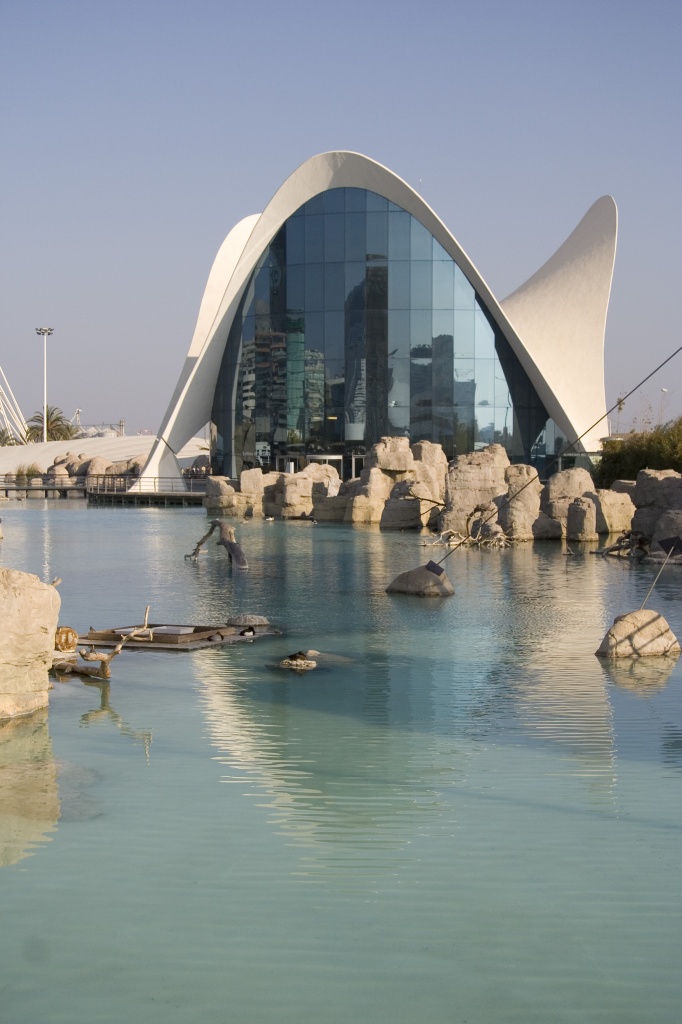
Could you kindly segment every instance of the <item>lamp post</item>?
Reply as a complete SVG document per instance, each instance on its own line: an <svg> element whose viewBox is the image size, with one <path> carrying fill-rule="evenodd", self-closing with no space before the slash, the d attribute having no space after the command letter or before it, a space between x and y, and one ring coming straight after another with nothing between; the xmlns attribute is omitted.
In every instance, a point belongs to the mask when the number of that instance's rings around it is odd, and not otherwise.
<svg viewBox="0 0 682 1024"><path fill-rule="evenodd" d="M36 334L43 336L44 348L44 384L43 407L43 442L47 442L47 338L52 334L54 329L49 327L36 328Z"/></svg>

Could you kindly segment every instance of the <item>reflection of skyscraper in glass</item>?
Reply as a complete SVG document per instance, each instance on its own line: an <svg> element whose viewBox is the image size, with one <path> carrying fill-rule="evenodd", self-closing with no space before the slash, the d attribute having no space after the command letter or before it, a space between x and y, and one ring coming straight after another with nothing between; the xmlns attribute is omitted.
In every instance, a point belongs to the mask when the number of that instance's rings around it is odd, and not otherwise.
<svg viewBox="0 0 682 1024"><path fill-rule="evenodd" d="M305 394L306 422L305 439L320 440L323 435L325 408L324 354L317 349L308 349L305 353Z"/></svg>

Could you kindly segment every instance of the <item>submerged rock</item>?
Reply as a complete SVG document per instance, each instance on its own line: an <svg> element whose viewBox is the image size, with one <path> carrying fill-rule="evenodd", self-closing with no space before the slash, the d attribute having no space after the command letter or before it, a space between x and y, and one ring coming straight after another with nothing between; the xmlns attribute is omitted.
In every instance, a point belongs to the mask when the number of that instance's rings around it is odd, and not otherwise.
<svg viewBox="0 0 682 1024"><path fill-rule="evenodd" d="M678 656L681 651L680 645L664 617L658 612L652 609L641 609L617 617L595 653L598 657L615 658L653 656Z"/></svg>
<svg viewBox="0 0 682 1024"><path fill-rule="evenodd" d="M433 562L399 574L386 589L386 593L399 593L424 597L444 597L454 595L454 587L442 568L434 566ZM434 571L437 567L439 572Z"/></svg>

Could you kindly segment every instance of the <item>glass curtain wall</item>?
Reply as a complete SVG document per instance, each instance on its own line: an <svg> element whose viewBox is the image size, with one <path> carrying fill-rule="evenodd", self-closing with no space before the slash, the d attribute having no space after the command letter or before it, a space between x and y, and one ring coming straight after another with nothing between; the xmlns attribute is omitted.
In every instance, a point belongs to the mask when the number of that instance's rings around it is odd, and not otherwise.
<svg viewBox="0 0 682 1024"><path fill-rule="evenodd" d="M309 456L342 455L348 476L351 455L361 455L385 435L440 442L448 458L497 442L505 447L513 461L530 461L539 454L549 417L523 369L462 270L418 220L380 195L360 189L333 189L311 199L285 223L261 258L247 286L230 331L218 379L213 408L213 471L230 476L255 465L284 467L291 460L299 469Z"/></svg>

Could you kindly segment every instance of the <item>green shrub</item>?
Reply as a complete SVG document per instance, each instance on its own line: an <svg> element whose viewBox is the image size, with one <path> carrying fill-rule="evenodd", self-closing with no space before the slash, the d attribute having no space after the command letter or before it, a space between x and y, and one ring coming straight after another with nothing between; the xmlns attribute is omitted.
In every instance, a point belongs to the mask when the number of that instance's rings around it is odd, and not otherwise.
<svg viewBox="0 0 682 1024"><path fill-rule="evenodd" d="M670 469L682 473L682 416L670 423L642 432L633 432L621 440L608 440L604 442L601 461L595 475L595 482L598 487L608 487L617 479L635 480L639 470L647 468L659 470Z"/></svg>

